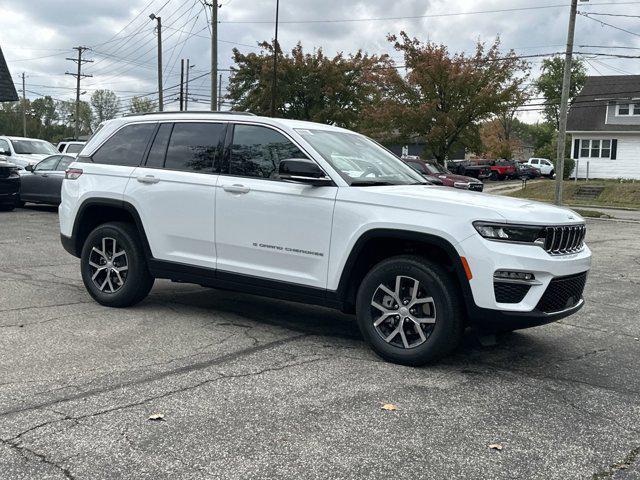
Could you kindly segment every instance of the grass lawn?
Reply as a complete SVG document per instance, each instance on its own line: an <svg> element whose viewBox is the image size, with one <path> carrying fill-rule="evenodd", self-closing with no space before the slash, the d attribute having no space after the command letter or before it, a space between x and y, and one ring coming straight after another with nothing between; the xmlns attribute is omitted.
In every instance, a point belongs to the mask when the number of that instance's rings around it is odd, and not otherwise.
<svg viewBox="0 0 640 480"><path fill-rule="evenodd" d="M564 203L568 205L589 205L605 207L623 207L640 209L640 181L632 182L629 181L622 183L616 180L592 180L588 182L580 181L577 184L573 181L565 181L563 191ZM555 190L555 181L547 180L527 185L526 189L519 190L505 195L514 197L525 198L547 202L553 202ZM593 200L577 200L573 198L580 185L604 185L605 188L598 198Z"/></svg>

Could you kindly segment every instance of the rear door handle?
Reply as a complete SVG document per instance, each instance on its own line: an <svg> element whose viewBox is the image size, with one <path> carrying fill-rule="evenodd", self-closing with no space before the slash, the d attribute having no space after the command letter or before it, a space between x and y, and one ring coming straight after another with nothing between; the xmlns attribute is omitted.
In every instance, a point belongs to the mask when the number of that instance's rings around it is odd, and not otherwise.
<svg viewBox="0 0 640 480"><path fill-rule="evenodd" d="M223 187L224 191L231 193L241 194L245 194L249 192L250 188L240 184L235 184L231 185L224 185Z"/></svg>
<svg viewBox="0 0 640 480"><path fill-rule="evenodd" d="M141 176L137 177L137 181L141 183L151 184L155 184L159 182L160 180L154 176L152 175L147 175L145 176Z"/></svg>

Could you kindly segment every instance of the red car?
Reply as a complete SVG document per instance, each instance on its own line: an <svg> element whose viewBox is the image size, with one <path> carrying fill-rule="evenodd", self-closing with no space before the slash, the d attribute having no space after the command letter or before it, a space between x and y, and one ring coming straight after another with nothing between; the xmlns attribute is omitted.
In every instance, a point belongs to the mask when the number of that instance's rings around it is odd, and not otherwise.
<svg viewBox="0 0 640 480"><path fill-rule="evenodd" d="M430 161L424 160L418 157L402 157L402 160L432 183L445 186L476 191L483 191L484 184L476 178L453 174L435 161Z"/></svg>
<svg viewBox="0 0 640 480"><path fill-rule="evenodd" d="M513 178L517 178L517 171L514 163L506 160L478 160L474 161L471 161L479 165L489 166L491 173L490 180L503 180Z"/></svg>

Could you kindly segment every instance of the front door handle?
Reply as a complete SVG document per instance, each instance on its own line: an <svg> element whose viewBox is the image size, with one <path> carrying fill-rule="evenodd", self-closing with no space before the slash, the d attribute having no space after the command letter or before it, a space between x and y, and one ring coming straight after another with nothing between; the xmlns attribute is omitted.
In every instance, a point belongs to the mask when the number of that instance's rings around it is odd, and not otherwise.
<svg viewBox="0 0 640 480"><path fill-rule="evenodd" d="M245 194L249 192L250 188L240 184L235 184L231 185L227 185L223 186L224 191L231 193L241 194Z"/></svg>
<svg viewBox="0 0 640 480"><path fill-rule="evenodd" d="M160 181L159 179L152 175L144 175L146 176L141 176L137 177L137 181L141 183L151 184L155 184L159 182Z"/></svg>

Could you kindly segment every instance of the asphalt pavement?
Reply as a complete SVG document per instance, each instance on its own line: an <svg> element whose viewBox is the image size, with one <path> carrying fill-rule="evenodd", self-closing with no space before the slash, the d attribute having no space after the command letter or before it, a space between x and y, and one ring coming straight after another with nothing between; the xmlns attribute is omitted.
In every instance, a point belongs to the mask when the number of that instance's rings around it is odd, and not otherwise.
<svg viewBox="0 0 640 480"><path fill-rule="evenodd" d="M92 301L81 283L78 260L64 252L60 244L55 208L33 207L0 214L0 479L256 479L261 478L330 479L390 478L461 479L640 479L640 225L622 222L588 221L588 242L594 253L594 265L587 284L585 309L561 322L500 337L495 346L483 347L469 331L461 347L451 358L420 370L382 362L364 344L352 317L326 309L158 280L149 298L132 309L107 309ZM382 410L384 403L395 406L397 410Z"/></svg>

